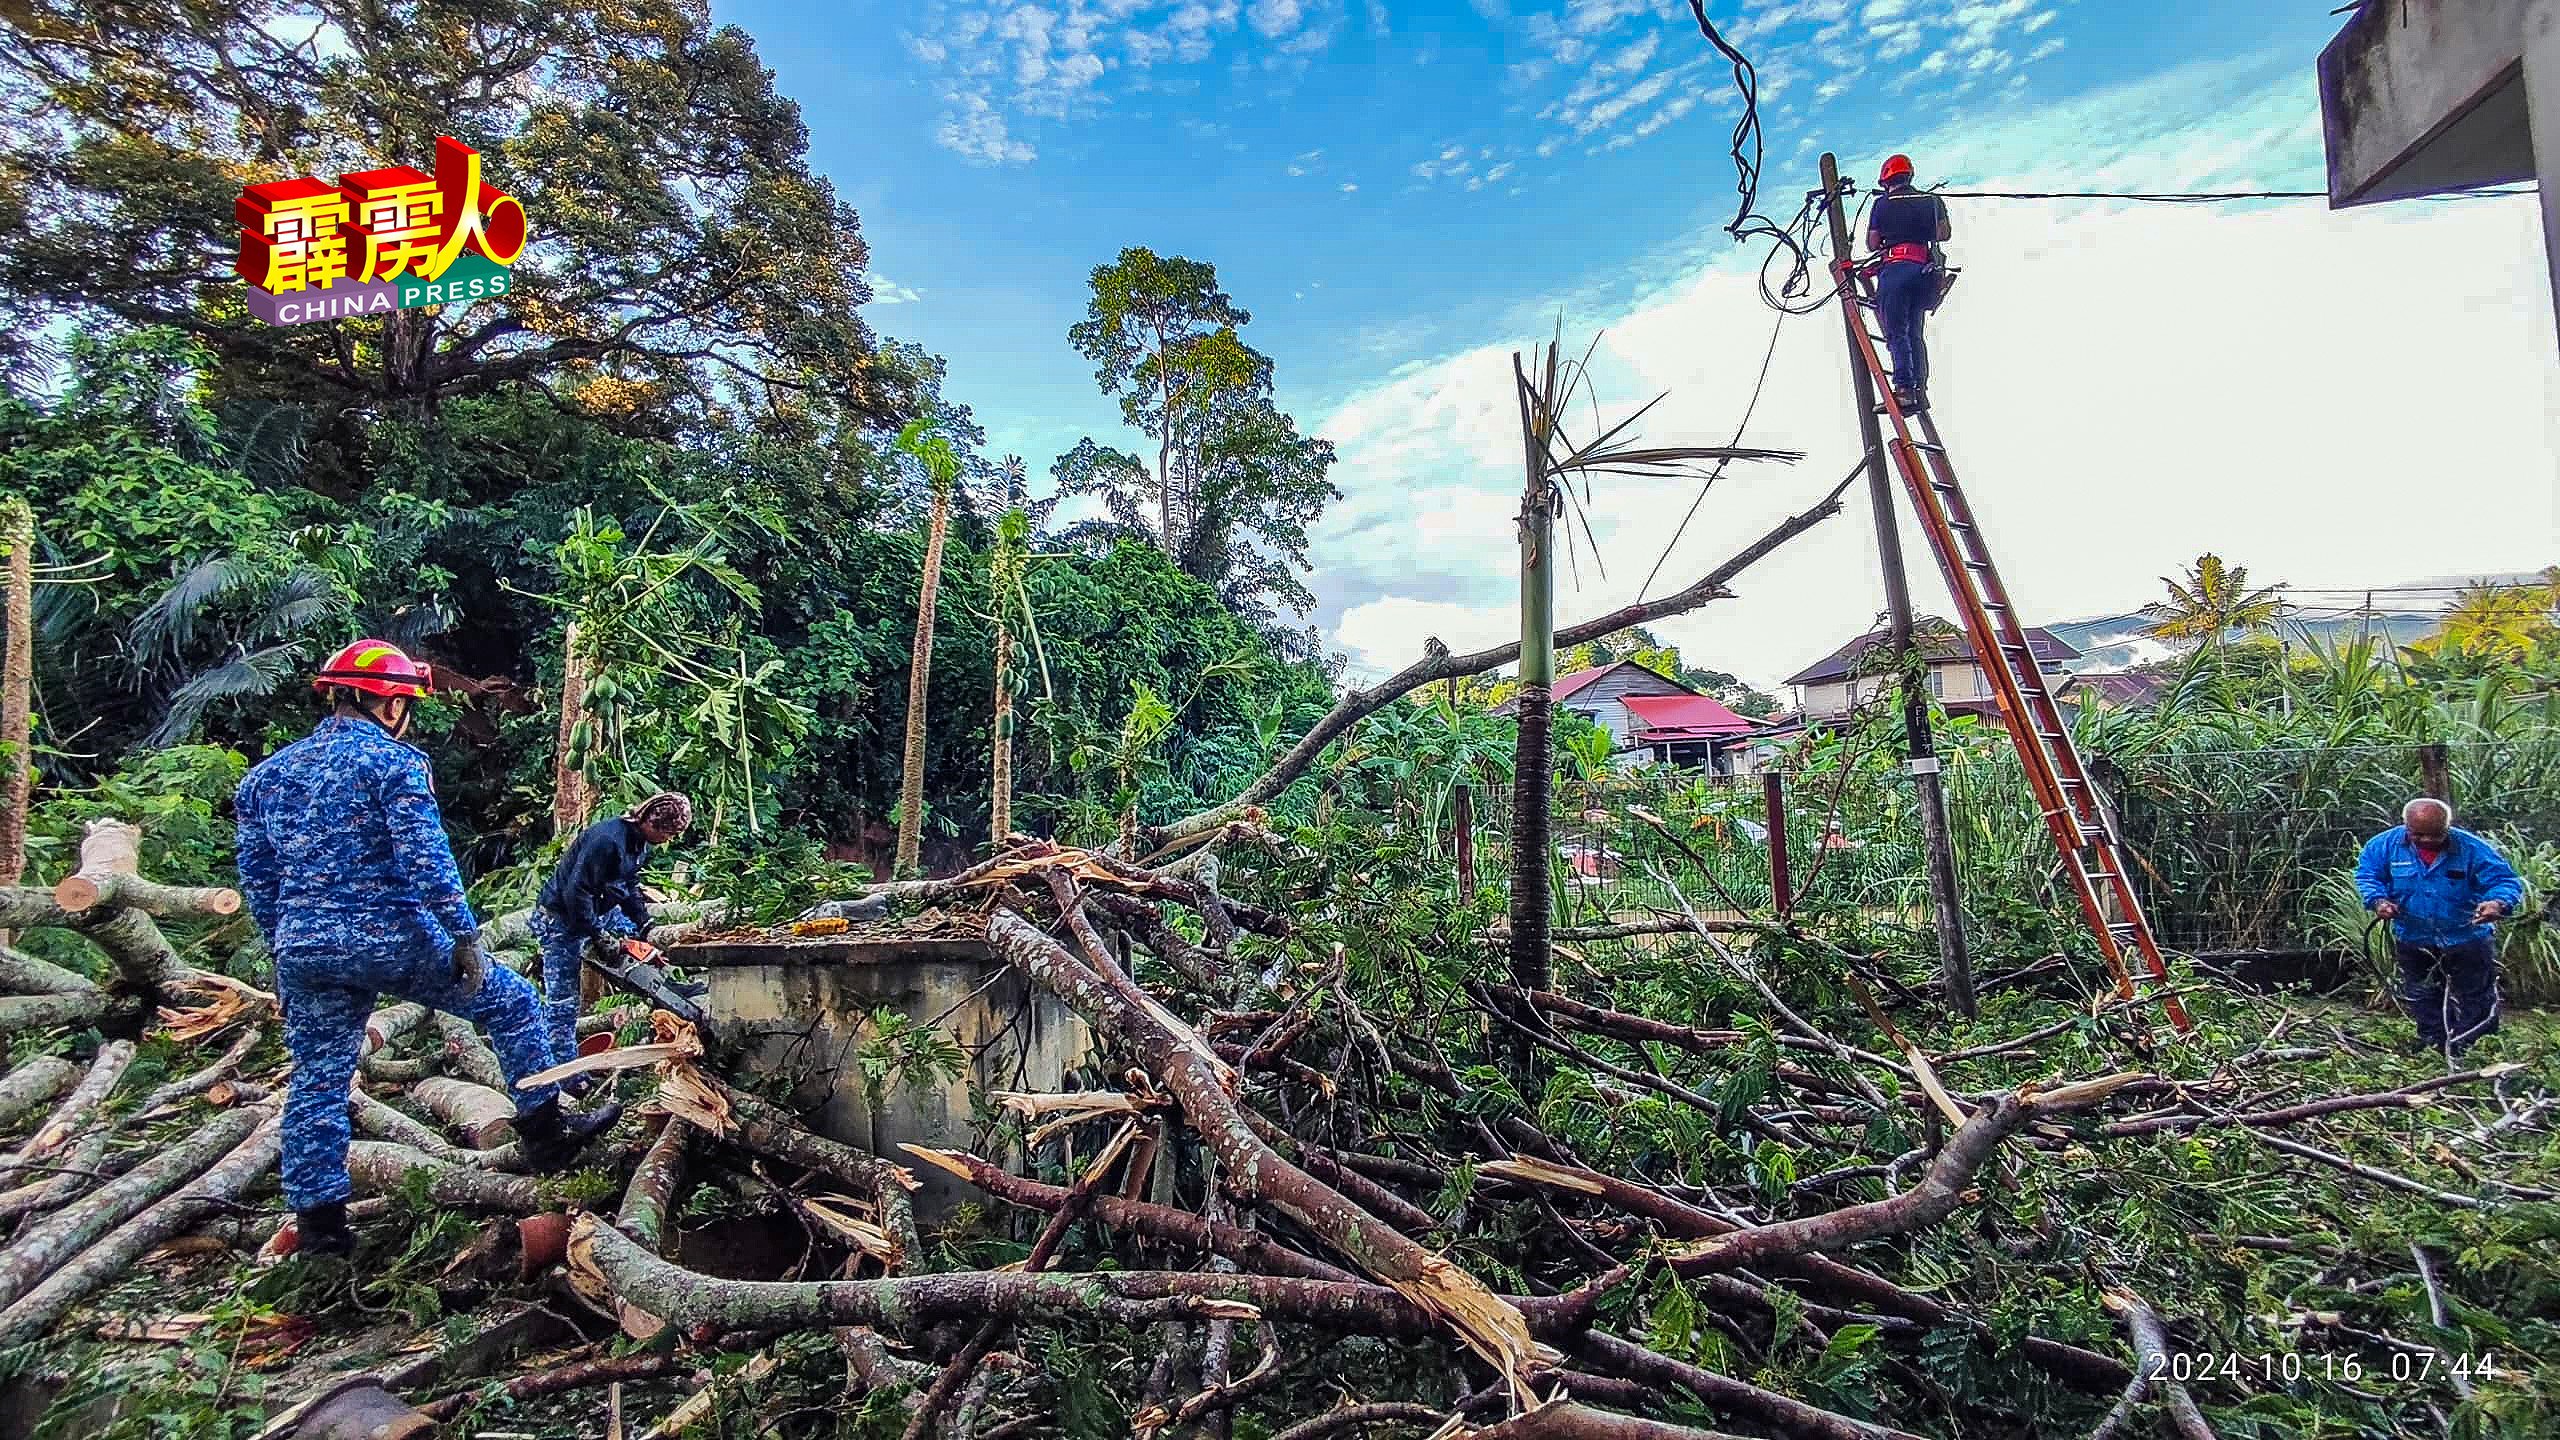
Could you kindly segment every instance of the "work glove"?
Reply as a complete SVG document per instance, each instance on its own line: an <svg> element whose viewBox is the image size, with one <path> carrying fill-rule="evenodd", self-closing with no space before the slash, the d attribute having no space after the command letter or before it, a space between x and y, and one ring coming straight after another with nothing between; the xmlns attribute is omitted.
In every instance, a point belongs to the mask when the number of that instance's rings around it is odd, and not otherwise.
<svg viewBox="0 0 2560 1440"><path fill-rule="evenodd" d="M456 985L464 994L476 994L485 981L488 973L488 959L475 932L457 938L451 951L451 974Z"/></svg>

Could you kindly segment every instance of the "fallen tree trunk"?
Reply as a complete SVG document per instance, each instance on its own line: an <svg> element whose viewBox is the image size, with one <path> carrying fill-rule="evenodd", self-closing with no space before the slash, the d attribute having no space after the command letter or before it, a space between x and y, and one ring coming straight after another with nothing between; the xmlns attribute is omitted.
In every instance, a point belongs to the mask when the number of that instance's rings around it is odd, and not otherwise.
<svg viewBox="0 0 2560 1440"><path fill-rule="evenodd" d="M1595 1409L1569 1400L1557 1400L1473 1433L1471 1440L1742 1440L1742 1437Z"/></svg>
<svg viewBox="0 0 2560 1440"><path fill-rule="evenodd" d="M518 1149L511 1141L486 1149L467 1149L456 1145L429 1125L358 1088L353 1095L352 1118L356 1129L369 1136L419 1151L433 1159L453 1164L500 1170L515 1168L520 1160Z"/></svg>
<svg viewBox="0 0 2560 1440"><path fill-rule="evenodd" d="M460 1016L440 1011L433 1013L432 1020L443 1041L448 1068L462 1079L504 1095L509 1089L503 1067L495 1053L481 1037L470 1021Z"/></svg>
<svg viewBox="0 0 2560 1440"><path fill-rule="evenodd" d="M0 1253L0 1307L15 1301L91 1243L200 1173L243 1142L269 1116L262 1110L222 1112L175 1145L155 1155L73 1205L32 1225Z"/></svg>
<svg viewBox="0 0 2560 1440"><path fill-rule="evenodd" d="M1267 771L1233 799L1182 820L1141 832L1139 854L1228 823L1274 800L1313 765L1328 745L1362 719L1430 683L1484 673L1520 659L1520 642L1512 641L1465 655L1440 650L1374 686L1349 692ZM1640 602L1555 632L1553 644L1562 649L1688 611L1730 595L1729 582L1784 543L1840 511L1840 497L1863 466L1813 506L1786 519L1688 587L1650 601Z"/></svg>
<svg viewBox="0 0 2560 1440"><path fill-rule="evenodd" d="M66 1058L46 1054L26 1060L0 1076L0 1134L13 1129L18 1123L49 1103L73 1080L78 1068Z"/></svg>
<svg viewBox="0 0 2560 1440"><path fill-rule="evenodd" d="M895 1163L805 1129L773 1105L706 1076L728 1108L737 1144L840 1181L873 1203L881 1229L887 1233L895 1253L883 1261L889 1270L896 1272L924 1253L915 1226L911 1194L918 1185L913 1175Z"/></svg>
<svg viewBox="0 0 2560 1440"><path fill-rule="evenodd" d="M666 1220L685 1181L689 1147L696 1130L681 1116L670 1115L629 1180L615 1222L621 1232L653 1253L664 1253ZM636 1340L649 1340L665 1327L663 1320L619 1299L615 1301L616 1317L625 1334Z"/></svg>
<svg viewBox="0 0 2560 1440"><path fill-rule="evenodd" d="M281 1143L279 1122L269 1114L250 1136L191 1185L130 1220L0 1313L0 1347L15 1345L47 1330L70 1308L94 1292L125 1277L135 1262L168 1239L187 1231L216 1210L227 1208L276 1163Z"/></svg>
<svg viewBox="0 0 2560 1440"><path fill-rule="evenodd" d="M441 1425L456 1421L477 1401L499 1400L519 1402L585 1389L659 1379L688 1368L692 1361L672 1349L592 1359L470 1391L457 1392L416 1407L419 1412Z"/></svg>
<svg viewBox="0 0 2560 1440"><path fill-rule="evenodd" d="M17 995L82 993L98 988L89 979L71 970L12 948L0 947L0 993Z"/></svg>
<svg viewBox="0 0 2560 1440"><path fill-rule="evenodd" d="M27 1031L71 1027L93 1027L111 1015L131 1016L139 1010L139 1002L131 997L117 997L92 987L81 991L27 995L0 996L0 1035L15 1035Z"/></svg>
<svg viewBox="0 0 2560 1440"><path fill-rule="evenodd" d="M1270 1207L1317 1236L1353 1263L1439 1316L1489 1365L1525 1391L1526 1372L1541 1362L1520 1313L1455 1264L1415 1243L1277 1153L1257 1135L1227 1085L1230 1072L1214 1058L1205 1040L1157 1007L1131 1003L1118 984L1089 967L1009 908L1000 908L989 922L990 945L1081 1015L1097 1032L1121 1043L1160 1076L1193 1127L1218 1157L1220 1182L1238 1199ZM1062 904L1072 926L1082 921L1079 907ZM1088 925L1080 939L1093 946Z"/></svg>
<svg viewBox="0 0 2560 1440"><path fill-rule="evenodd" d="M115 1087L137 1053L133 1041L109 1041L100 1047L87 1073L40 1127L11 1157L11 1165L0 1166L0 1174L5 1174L17 1164L46 1159L66 1146L88 1117Z"/></svg>
<svg viewBox="0 0 2560 1440"><path fill-rule="evenodd" d="M1092 1200L1092 1217L1105 1225L1229 1259L1253 1272L1335 1282L1356 1282L1354 1275L1284 1246L1268 1234L1214 1222L1192 1212L1101 1193ZM1067 1189L1017 1176L977 1156L909 1146L909 1153L961 1177L1005 1203L1056 1214L1067 1198Z"/></svg>
<svg viewBox="0 0 2560 1440"><path fill-rule="evenodd" d="M1659 1391L1686 1390L1720 1413L1744 1415L1802 1440L1922 1440L1907 1433L1831 1412L1667 1356L1596 1329L1576 1337L1573 1348L1604 1371L1656 1386Z"/></svg>
<svg viewBox="0 0 2560 1440"><path fill-rule="evenodd" d="M348 1173L360 1189L385 1194L396 1192L414 1175L423 1176L428 1199L437 1205L522 1215L563 1206L569 1198L562 1186L554 1182L501 1174L474 1166L448 1163L407 1147L380 1141L355 1141L349 1146Z"/></svg>

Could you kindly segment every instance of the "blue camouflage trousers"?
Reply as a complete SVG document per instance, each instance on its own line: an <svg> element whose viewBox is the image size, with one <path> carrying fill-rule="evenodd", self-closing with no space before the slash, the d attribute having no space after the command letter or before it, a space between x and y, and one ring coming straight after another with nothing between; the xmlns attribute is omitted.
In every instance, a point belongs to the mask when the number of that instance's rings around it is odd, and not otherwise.
<svg viewBox="0 0 2560 1440"><path fill-rule="evenodd" d="M462 1017L485 1030L510 1083L557 1063L541 1004L526 979L493 960L478 990L466 992L452 977L449 947L418 943L407 950L286 953L276 956L276 981L292 1065L283 1120L282 1181L288 1206L298 1211L348 1198L352 1188L346 1164L350 1138L350 1089L363 1049L365 1025L379 995L387 994ZM514 1092L520 1115L556 1098L556 1087Z"/></svg>
<svg viewBox="0 0 2560 1440"><path fill-rule="evenodd" d="M580 983L588 941L571 939L560 917L546 906L535 906L530 924L540 948L543 998L548 1018L554 1051L565 1059L575 1055L577 1048L576 1026L581 1007ZM616 910L600 916L600 933L606 937L627 935L633 932L629 919Z"/></svg>

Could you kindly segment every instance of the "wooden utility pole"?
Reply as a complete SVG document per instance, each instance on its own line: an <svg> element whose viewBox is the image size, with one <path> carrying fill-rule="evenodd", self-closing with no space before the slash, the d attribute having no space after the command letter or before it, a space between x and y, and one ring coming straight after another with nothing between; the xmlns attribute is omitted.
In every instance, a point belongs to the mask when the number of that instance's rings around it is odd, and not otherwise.
<svg viewBox="0 0 2560 1440"><path fill-rule="evenodd" d="M1963 1017L1974 1018L1977 1009L1939 763L1929 722L1924 663L1914 644L1911 602L1874 388L1860 353L1857 335L1845 333L1865 455L1889 617L1888 642L1898 667L1910 770L1920 797L1933 919L1942 963L1942 981L1949 1004ZM1820 159L1825 201L1835 260L1844 268L1855 260L1836 157L1827 151ZM1860 325L1855 306L1843 306L1844 325Z"/></svg>

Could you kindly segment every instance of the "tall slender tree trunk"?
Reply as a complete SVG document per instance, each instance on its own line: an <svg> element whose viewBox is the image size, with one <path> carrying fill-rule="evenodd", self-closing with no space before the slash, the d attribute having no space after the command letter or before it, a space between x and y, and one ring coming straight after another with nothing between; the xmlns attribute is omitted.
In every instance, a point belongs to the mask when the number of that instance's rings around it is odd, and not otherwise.
<svg viewBox="0 0 2560 1440"><path fill-rule="evenodd" d="M1010 692L1010 667L1014 640L1009 626L1002 617L1003 598L999 595L995 637L990 819L991 841L1001 851L1011 830L1013 701Z"/></svg>
<svg viewBox="0 0 2560 1440"><path fill-rule="evenodd" d="M32 785L31 723L34 531L32 509L22 496L0 503L0 544L7 545L5 661L0 661L0 884L15 885L22 879L26 860L26 832Z"/></svg>
<svg viewBox="0 0 2560 1440"><path fill-rule="evenodd" d="M1551 984L1551 689L1554 667L1552 538L1554 490L1546 467L1544 398L1536 394L1515 353L1515 371L1526 452L1526 479L1519 521L1521 553L1521 647L1509 908L1510 924L1509 961L1515 984L1545 989Z"/></svg>
<svg viewBox="0 0 2560 1440"><path fill-rule="evenodd" d="M588 682L588 659L582 652L580 627L572 621L564 630L563 675L560 694L561 714L555 745L555 792L553 815L555 837L572 837L585 826L593 804L593 795L582 770L571 764L571 739L583 708Z"/></svg>
<svg viewBox="0 0 2560 1440"><path fill-rule="evenodd" d="M1160 526L1163 547L1168 556L1177 555L1180 550L1174 528L1174 492L1170 464L1174 433L1173 389L1163 333L1159 329L1157 352L1162 410L1159 464Z"/></svg>
<svg viewBox="0 0 2560 1440"><path fill-rule="evenodd" d="M919 863L924 784L927 696L941 565L946 538L951 491L947 483L938 483L934 491L911 659L910 682L905 729L899 827L894 869L900 876L912 873Z"/></svg>

